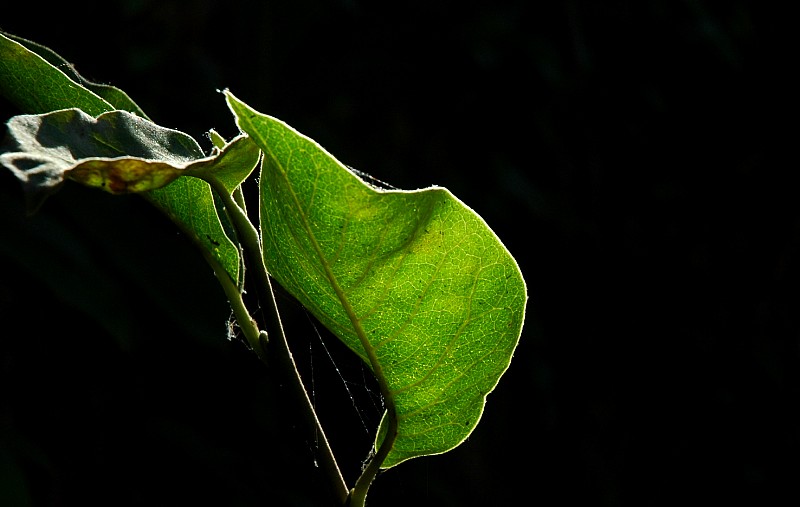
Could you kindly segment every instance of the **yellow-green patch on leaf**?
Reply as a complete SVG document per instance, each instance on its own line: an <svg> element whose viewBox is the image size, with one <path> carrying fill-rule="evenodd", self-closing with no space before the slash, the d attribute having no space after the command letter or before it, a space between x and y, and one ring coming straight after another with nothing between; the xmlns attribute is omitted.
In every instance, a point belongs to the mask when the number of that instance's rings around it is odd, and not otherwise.
<svg viewBox="0 0 800 507"><path fill-rule="evenodd" d="M90 187L98 188L113 194L121 194L142 192L157 189L165 186L181 175L182 171L166 163L132 158L122 159L91 159L81 163L67 173L67 178Z"/></svg>

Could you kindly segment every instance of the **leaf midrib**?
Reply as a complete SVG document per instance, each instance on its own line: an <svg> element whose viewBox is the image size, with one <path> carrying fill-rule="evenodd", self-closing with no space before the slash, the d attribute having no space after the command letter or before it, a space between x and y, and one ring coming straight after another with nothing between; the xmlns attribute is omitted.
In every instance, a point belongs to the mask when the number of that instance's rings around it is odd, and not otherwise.
<svg viewBox="0 0 800 507"><path fill-rule="evenodd" d="M391 413L396 414L393 397L388 387L388 383L374 349L369 342L360 321L352 307L348 298L341 287L328 262L321 248L295 190L289 179L286 169L278 160L265 137L256 129L251 127L250 131L258 132L262 149L276 167L285 183L303 226L311 242L312 247L316 254L334 291L342 306L368 358L374 374L380 386L387 405L392 407ZM254 127L252 123L248 117L249 126Z"/></svg>
<svg viewBox="0 0 800 507"><path fill-rule="evenodd" d="M329 263L322 250L311 226L297 194L287 175L285 168L279 163L271 150L267 149L267 154L271 161L278 169L288 189L298 215L300 218L304 229L310 240L313 249L323 268L326 277L334 290L354 328L365 350L369 345L362 327L358 318L342 288L339 284L336 276L332 271ZM264 138L264 147L269 146Z"/></svg>

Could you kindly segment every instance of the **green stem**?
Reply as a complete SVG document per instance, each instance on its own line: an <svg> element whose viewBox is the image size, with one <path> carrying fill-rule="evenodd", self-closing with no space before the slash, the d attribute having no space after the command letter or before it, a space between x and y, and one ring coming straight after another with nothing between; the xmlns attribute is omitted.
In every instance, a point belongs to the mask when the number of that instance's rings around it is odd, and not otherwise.
<svg viewBox="0 0 800 507"><path fill-rule="evenodd" d="M228 299L237 322L244 334L249 346L261 357L263 353L260 343L260 331L255 321L251 318L243 300L241 291L231 278L226 269L210 253L207 249L201 247L200 249L214 272L222 287Z"/></svg>
<svg viewBox="0 0 800 507"><path fill-rule="evenodd" d="M238 238L251 265L255 267L260 285L267 291L267 327L270 339L267 345L265 333L261 333L256 340L260 342L256 351L265 354L267 346L276 348L276 356L279 360L279 364L286 379L290 380L293 398L298 405L309 433L319 440L320 463L328 478L335 498L343 505L347 502L349 492L312 403L304 386L287 341L279 313L272 284L263 259L259 234L243 210L221 183L215 177L204 178L218 194L224 202L226 209L237 232Z"/></svg>
<svg viewBox="0 0 800 507"><path fill-rule="evenodd" d="M397 419L395 409L393 403L389 403L385 417L388 422L388 428L384 439L379 449L371 459L356 482L355 486L350 492L348 507L364 507L367 493L372 483L380 470L380 467L388 455L394 444L397 434Z"/></svg>

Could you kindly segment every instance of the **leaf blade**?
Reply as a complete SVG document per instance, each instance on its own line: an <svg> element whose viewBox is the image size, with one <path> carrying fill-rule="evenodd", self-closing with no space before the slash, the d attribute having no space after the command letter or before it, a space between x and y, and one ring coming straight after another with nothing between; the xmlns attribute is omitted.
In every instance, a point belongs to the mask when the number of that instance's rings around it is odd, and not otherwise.
<svg viewBox="0 0 800 507"><path fill-rule="evenodd" d="M45 59L18 42L0 33L0 93L26 113L44 113L67 108L78 108L93 116L116 109L110 103L72 79Z"/></svg>
<svg viewBox="0 0 800 507"><path fill-rule="evenodd" d="M147 119L145 112L122 90L110 85L91 82L79 74L73 66L58 54L49 48L30 40L7 33L0 33L0 36L4 36L19 44L33 54L27 54L24 58L35 61L35 56L39 57L62 72L69 78L104 100L116 109L125 110ZM60 106L49 110L61 109Z"/></svg>
<svg viewBox="0 0 800 507"><path fill-rule="evenodd" d="M126 111L145 120L147 116L124 91L111 86L93 83L81 77L68 62L48 48L14 35L0 32L0 93L27 114L44 114L69 109L81 110L94 118L111 111ZM197 243L217 260L236 283L240 283L240 258L238 249L223 225L210 188L206 182L193 178L179 178L170 185L141 194L169 217ZM236 184L236 178L246 178L257 164L258 152L238 138L226 145L221 137L215 133L211 136L221 154L206 163L196 163L199 171L216 172L223 177L226 187L231 188ZM76 166L68 162L60 162L38 173L15 166L5 152L6 157L4 165L13 171L25 186L29 213L35 211L47 196L57 189L64 179L65 171ZM151 183L144 182L143 187L123 185L119 189L142 191L165 183L176 174L170 170L173 162L165 166L157 162L136 163L137 168L131 174L140 169L146 174L153 173L142 166L150 166L163 177ZM195 140L180 132L179 151L200 149ZM102 175L113 174L114 164L102 169ZM97 177L88 175L102 184L107 176ZM44 159L33 162L41 166ZM53 157L47 157L46 161L53 162Z"/></svg>
<svg viewBox="0 0 800 507"><path fill-rule="evenodd" d="M442 187L413 191L385 191L368 185L311 140L280 121L257 112L228 93L229 104L239 124L264 152L261 179L261 208L265 263L273 276L354 352L361 356L388 385L388 402L395 405L398 424L397 440L381 468L389 468L414 457L445 452L457 446L471 433L481 416L486 399L509 364L521 332L527 296L525 284L516 262L481 218ZM376 445L380 444L386 425L384 420Z"/></svg>

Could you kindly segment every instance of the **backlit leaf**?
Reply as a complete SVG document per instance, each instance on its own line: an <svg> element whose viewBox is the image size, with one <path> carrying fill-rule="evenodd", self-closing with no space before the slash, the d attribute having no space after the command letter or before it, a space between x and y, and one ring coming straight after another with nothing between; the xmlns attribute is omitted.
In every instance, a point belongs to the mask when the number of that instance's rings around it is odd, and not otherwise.
<svg viewBox="0 0 800 507"><path fill-rule="evenodd" d="M15 104L25 113L44 113L67 108L79 108L93 116L116 109L110 103L72 79L63 71L27 47L0 32L0 94Z"/></svg>
<svg viewBox="0 0 800 507"><path fill-rule="evenodd" d="M413 457L446 452L461 443L473 430L481 416L486 399L508 366L521 333L527 297L525 284L515 260L484 221L446 189L437 187L415 191L383 190L368 185L316 143L275 118L258 113L229 93L227 99L241 129L265 152L260 178L261 198L261 224L264 258L270 273L340 339L371 366L376 375L387 382L389 400L396 408L398 428L397 440L382 467L388 468Z"/></svg>
<svg viewBox="0 0 800 507"><path fill-rule="evenodd" d="M13 35L0 33L0 94L27 114L44 114L66 109L78 109L94 117L115 110L124 110L146 119L146 115L125 92L111 86L92 83L84 79L61 57L47 48ZM239 282L240 262L238 249L226 234L210 189L206 182L195 178L180 178L168 186L141 194L160 209L221 263L234 281ZM37 170L19 166L10 167L25 185L29 211L35 210L64 180L66 167L57 157L47 156L42 160L28 159ZM212 137L220 149L222 139L217 135ZM244 160L243 165L249 164L250 160ZM197 144L193 139L188 145Z"/></svg>
<svg viewBox="0 0 800 507"><path fill-rule="evenodd" d="M9 78L20 72L30 73L32 69L37 69L39 76L34 83L36 88L30 89L30 75L17 82L25 85L17 87L21 92L19 98L25 102L38 100L40 94L48 95L60 101L63 96L62 90L65 82L61 74L104 100L114 109L125 110L147 119L146 115L141 109L124 91L111 85L95 83L86 79L77 72L74 66L52 50L35 42L10 34L0 33L0 51L5 51L5 56L9 57L5 62L4 72L9 72ZM23 107L28 112L46 112L62 108L58 107L45 107L40 111L33 110ZM13 79L6 81L6 85L13 83ZM70 107L81 107L77 102ZM42 65L40 59L51 65ZM75 91L85 96L79 88Z"/></svg>

